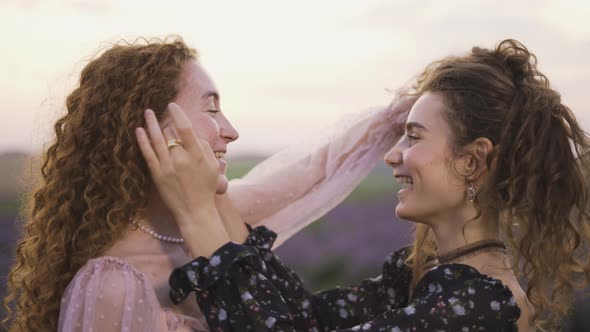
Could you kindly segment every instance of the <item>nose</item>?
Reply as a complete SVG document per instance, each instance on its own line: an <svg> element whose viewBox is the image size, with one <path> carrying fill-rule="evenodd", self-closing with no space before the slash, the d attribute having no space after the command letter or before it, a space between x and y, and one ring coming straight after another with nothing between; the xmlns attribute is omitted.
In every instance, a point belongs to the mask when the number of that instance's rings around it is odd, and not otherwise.
<svg viewBox="0 0 590 332"><path fill-rule="evenodd" d="M228 143L236 140L239 138L239 134L237 131L229 121L228 119L224 117L222 123L220 127L220 136L225 139Z"/></svg>
<svg viewBox="0 0 590 332"><path fill-rule="evenodd" d="M384 160L387 165L391 167L395 167L401 165L403 161L403 156L402 151L400 147L400 143L401 139L384 155Z"/></svg>

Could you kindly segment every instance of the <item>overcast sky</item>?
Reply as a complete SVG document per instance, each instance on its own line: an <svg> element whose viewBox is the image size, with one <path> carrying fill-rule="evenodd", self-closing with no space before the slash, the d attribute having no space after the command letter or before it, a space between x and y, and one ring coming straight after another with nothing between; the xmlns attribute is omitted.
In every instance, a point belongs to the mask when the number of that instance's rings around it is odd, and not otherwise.
<svg viewBox="0 0 590 332"><path fill-rule="evenodd" d="M66 0L60 1L0 0L0 19L2 50L0 54L0 110L2 118L0 152L20 150L27 152L40 150L51 137L51 124L63 111L63 99L75 85L79 71L104 42L140 36L155 37L178 34L201 53L201 59L215 80L222 95L222 108L242 136L230 146L230 154L269 153L318 131L345 115L388 102L391 96L385 89L394 89L424 68L429 62L446 55L466 53L473 45L491 47L504 38L517 38L538 56L541 69L580 119L586 129L590 130L590 1L382 1L372 0L258 1L148 1Z"/></svg>

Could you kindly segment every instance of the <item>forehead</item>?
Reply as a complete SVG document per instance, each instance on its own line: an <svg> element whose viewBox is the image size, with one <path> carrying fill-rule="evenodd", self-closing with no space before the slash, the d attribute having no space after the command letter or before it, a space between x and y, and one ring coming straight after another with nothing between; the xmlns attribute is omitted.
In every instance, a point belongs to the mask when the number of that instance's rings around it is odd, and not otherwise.
<svg viewBox="0 0 590 332"><path fill-rule="evenodd" d="M201 98L203 94L212 91L216 92L217 89L211 77L202 65L197 60L191 60L184 65L179 81L179 94L185 97L197 97Z"/></svg>
<svg viewBox="0 0 590 332"><path fill-rule="evenodd" d="M446 120L443 114L444 106L442 94L427 92L420 96L411 109L407 121L408 123L413 122L418 123L425 127L430 132L448 132L449 128Z"/></svg>

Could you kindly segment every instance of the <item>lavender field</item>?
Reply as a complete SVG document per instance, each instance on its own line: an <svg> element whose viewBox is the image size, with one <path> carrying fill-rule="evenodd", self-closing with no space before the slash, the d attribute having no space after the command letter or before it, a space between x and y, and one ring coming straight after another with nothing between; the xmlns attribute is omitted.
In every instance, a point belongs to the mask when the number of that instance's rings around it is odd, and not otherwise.
<svg viewBox="0 0 590 332"><path fill-rule="evenodd" d="M279 247L276 252L286 265L298 272L311 290L318 290L339 285L347 285L358 282L363 278L377 276L380 272L384 258L392 251L411 243L412 233L410 223L396 218L394 212L397 187L392 178L390 169L380 166L354 191L350 197L320 220L312 224ZM5 191L0 197L0 284L0 296L4 297L5 280L12 258L17 235L17 230L15 222L18 206L17 195L7 195ZM580 293L565 331L590 331L590 301ZM255 163L251 160L245 163L234 163L228 172L229 177L241 176Z"/></svg>
<svg viewBox="0 0 590 332"><path fill-rule="evenodd" d="M411 225L407 222L396 219L393 212L393 202L388 200L377 200L361 203L347 202L329 213L323 218L292 238L276 250L277 255L287 264L302 274L308 285L312 289L319 289L348 284L368 276L375 276L379 274L385 258L389 253L401 247L411 243Z"/></svg>

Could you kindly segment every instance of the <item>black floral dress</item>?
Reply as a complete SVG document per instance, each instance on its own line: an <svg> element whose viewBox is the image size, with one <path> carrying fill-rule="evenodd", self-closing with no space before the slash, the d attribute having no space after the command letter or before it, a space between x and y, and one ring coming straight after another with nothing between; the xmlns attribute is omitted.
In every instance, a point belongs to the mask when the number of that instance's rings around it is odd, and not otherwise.
<svg viewBox="0 0 590 332"><path fill-rule="evenodd" d="M253 230L244 244L228 243L216 251L209 259L202 257L174 270L170 278L171 298L174 303L182 302L193 290L212 331L385 331L389 332L410 331L516 331L520 311L510 290L498 280L483 275L473 268L462 264L444 264L430 271L420 280L411 299L408 294L411 277L410 268L403 263L409 252L406 247L393 253L385 260L381 277L363 280L360 284L351 287L330 289L314 294L306 291L300 278L281 263L271 250L276 234L262 226Z"/></svg>

